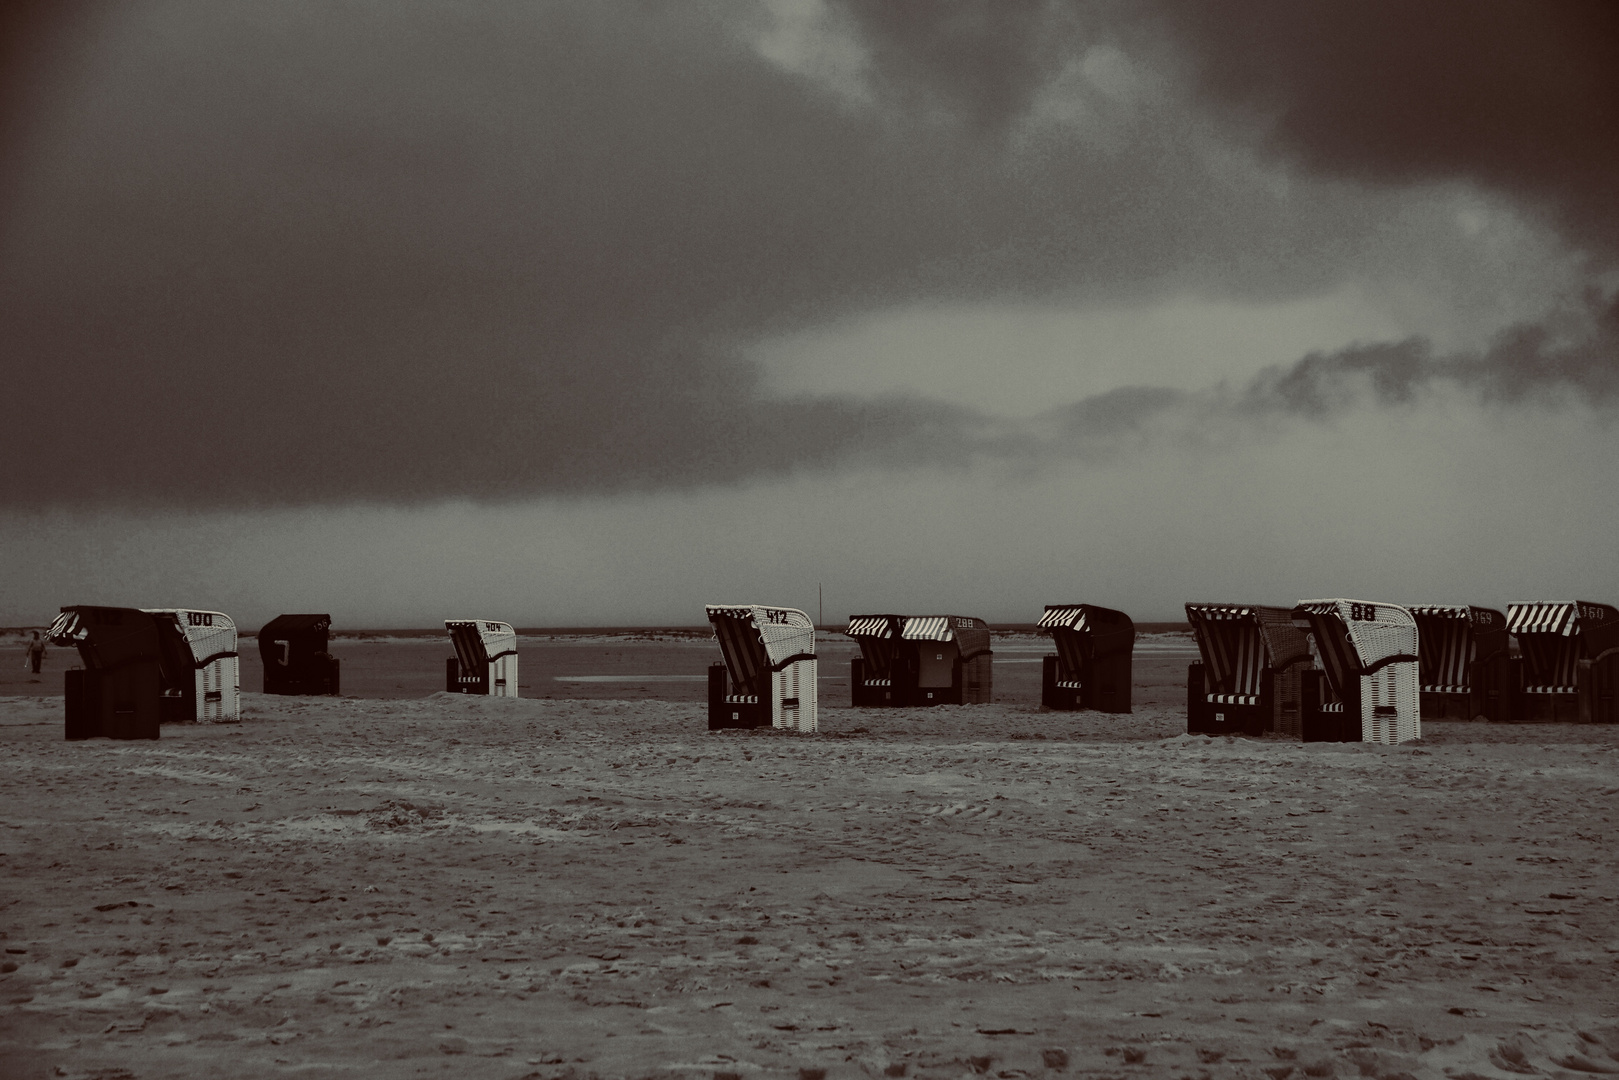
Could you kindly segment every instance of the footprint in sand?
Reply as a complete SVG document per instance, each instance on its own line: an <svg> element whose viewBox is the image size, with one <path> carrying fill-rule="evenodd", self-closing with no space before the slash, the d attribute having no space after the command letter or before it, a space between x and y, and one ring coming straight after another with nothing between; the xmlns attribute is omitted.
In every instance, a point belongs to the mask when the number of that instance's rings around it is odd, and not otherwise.
<svg viewBox="0 0 1619 1080"><path fill-rule="evenodd" d="M923 811L925 815L941 817L994 818L1001 816L1001 811L996 808L965 803L952 803L954 804L930 806Z"/></svg>

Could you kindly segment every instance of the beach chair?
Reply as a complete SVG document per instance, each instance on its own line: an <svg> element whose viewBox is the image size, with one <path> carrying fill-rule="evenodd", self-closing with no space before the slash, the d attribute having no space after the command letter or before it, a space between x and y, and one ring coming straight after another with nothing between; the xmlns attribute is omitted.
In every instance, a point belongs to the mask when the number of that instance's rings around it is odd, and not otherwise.
<svg viewBox="0 0 1619 1080"><path fill-rule="evenodd" d="M1415 605L1408 608L1416 622L1419 636L1419 703L1422 720L1509 720L1514 699L1507 619L1499 610L1465 605Z"/></svg>
<svg viewBox="0 0 1619 1080"><path fill-rule="evenodd" d="M986 621L972 617L939 615L935 616L905 616L900 635L901 667L906 683L900 688L906 705L917 706L952 704L988 704L992 697L992 655L990 634Z"/></svg>
<svg viewBox="0 0 1619 1080"><path fill-rule="evenodd" d="M720 646L723 662L709 667L708 729L771 727L807 733L817 732L817 666L814 624L806 613L796 609L746 605L707 605L706 612Z"/></svg>
<svg viewBox="0 0 1619 1080"><path fill-rule="evenodd" d="M282 614L264 625L258 633L258 645L262 661L264 693L283 695L338 695L340 683L339 661L328 653L331 619L328 614Z"/></svg>
<svg viewBox="0 0 1619 1080"><path fill-rule="evenodd" d="M1253 736L1275 733L1302 739L1301 691L1303 674L1312 664L1307 635L1294 625L1291 609L1276 606L1187 603L1184 608L1199 649L1200 661L1189 665L1187 689L1188 733L1220 735L1244 734Z"/></svg>
<svg viewBox="0 0 1619 1080"><path fill-rule="evenodd" d="M1307 741L1398 743L1421 738L1418 696L1418 627L1409 610L1396 605L1343 599L1303 601L1292 611L1295 618L1309 626L1322 667L1305 672L1302 696L1303 739Z"/></svg>
<svg viewBox="0 0 1619 1080"><path fill-rule="evenodd" d="M1132 659L1135 634L1133 622L1122 612L1092 605L1047 605L1037 628L1052 637L1056 653L1042 658L1042 706L1065 711L1088 709L1111 713L1131 713Z"/></svg>
<svg viewBox="0 0 1619 1080"><path fill-rule="evenodd" d="M71 741L100 737L123 739L158 739L162 713L163 688L159 626L152 614L135 609L88 606L64 606L44 637L58 648L75 647L83 666L66 671L64 680L65 738Z"/></svg>
<svg viewBox="0 0 1619 1080"><path fill-rule="evenodd" d="M519 698L517 636L511 624L490 620L445 620L445 626L456 654L446 659L446 691L452 693Z"/></svg>
<svg viewBox="0 0 1619 1080"><path fill-rule="evenodd" d="M903 688L913 682L901 661L906 651L899 646L905 617L897 615L851 615L845 634L855 639L861 650L861 655L851 660L851 702L854 707L890 706L903 704L906 698Z"/></svg>
<svg viewBox="0 0 1619 1080"><path fill-rule="evenodd" d="M229 616L219 612L185 609L143 609L158 622L162 654L164 722L240 722L240 678L237 628Z"/></svg>
<svg viewBox="0 0 1619 1080"><path fill-rule="evenodd" d="M1609 605L1583 601L1566 602L1520 602L1509 605L1506 629L1518 639L1521 655L1518 665L1515 719L1524 722L1579 722L1612 723L1619 721L1614 692L1619 681L1619 609Z"/></svg>

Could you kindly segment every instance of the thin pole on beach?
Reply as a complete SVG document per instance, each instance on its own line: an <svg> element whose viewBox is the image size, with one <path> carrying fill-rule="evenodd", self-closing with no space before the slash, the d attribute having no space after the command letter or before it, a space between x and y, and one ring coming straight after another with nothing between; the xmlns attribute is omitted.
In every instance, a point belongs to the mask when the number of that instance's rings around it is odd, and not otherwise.
<svg viewBox="0 0 1619 1080"><path fill-rule="evenodd" d="M818 602L818 609L817 626L824 625L824 605L822 591L822 586L819 581L817 586Z"/></svg>

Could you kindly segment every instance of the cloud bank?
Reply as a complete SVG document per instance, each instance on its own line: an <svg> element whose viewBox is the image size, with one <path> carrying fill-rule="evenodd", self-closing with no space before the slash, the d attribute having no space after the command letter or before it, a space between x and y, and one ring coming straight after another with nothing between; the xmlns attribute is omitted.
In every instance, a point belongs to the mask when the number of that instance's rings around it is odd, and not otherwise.
<svg viewBox="0 0 1619 1080"><path fill-rule="evenodd" d="M1599 304L1581 340L1531 328L1480 357L1435 357L1417 341L1314 357L1233 394L1124 389L1021 424L913 396L772 395L745 351L753 341L852 314L916 302L1055 295L1108 298L1199 288L1250 298L1303 295L1376 268L1387 252L1370 227L1413 181L1467 180L1546 214L1575 244L1612 254L1612 139L1579 141L1605 123L1614 98L1557 113L1607 86L1613 28L1601 5L1436 5L1433 24L1412 29L1402 7L1244 4L1230 21L1201 5L1161 5L1149 17L1110 5L848 3L827 8L827 26L861 51L866 96L845 94L759 53L752 5L393 4L372 8L151 0L102 9L74 24L72 61L28 75L4 100L17 157L0 214L1 451L0 496L11 505L236 506L516 498L680 489L843 466L1107 457L1174 412L1324 411L1358 375L1385 401L1445 378L1503 402L1565 386L1603 404L1612 398L1612 317ZM1375 180L1385 191L1332 183L1276 186L1242 161L1255 145L1321 175ZM1428 136L1512 98L1528 112L1429 146ZM1443 81L1422 76L1423 49L1449 46ZM1523 39L1540 43L1501 68L1498 50Z"/></svg>

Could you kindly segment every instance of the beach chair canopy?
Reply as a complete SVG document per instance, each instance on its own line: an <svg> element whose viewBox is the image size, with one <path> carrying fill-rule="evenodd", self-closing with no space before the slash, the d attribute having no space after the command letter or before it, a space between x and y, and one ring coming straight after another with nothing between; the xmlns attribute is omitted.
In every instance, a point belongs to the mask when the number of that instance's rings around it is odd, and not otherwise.
<svg viewBox="0 0 1619 1080"><path fill-rule="evenodd" d="M488 620L446 620L445 625L463 672L484 672L490 663L517 652L517 636L512 626L504 622Z"/></svg>
<svg viewBox="0 0 1619 1080"><path fill-rule="evenodd" d="M322 654L328 651L331 618L329 614L282 614L264 625L258 633L258 644L264 663L291 666L300 658ZM280 642L287 642L285 650L280 646Z"/></svg>
<svg viewBox="0 0 1619 1080"><path fill-rule="evenodd" d="M1229 704L1260 704L1262 673L1267 668L1277 672L1293 664L1311 661L1308 638L1294 623L1292 609L1275 606L1189 603L1184 606L1206 670L1205 685L1212 696L1217 696Z"/></svg>
<svg viewBox="0 0 1619 1080"><path fill-rule="evenodd" d="M55 646L76 648L86 668L96 670L110 670L141 662L158 662L160 658L160 641L157 623L150 613L136 609L89 606L65 606L44 636Z"/></svg>
<svg viewBox="0 0 1619 1080"><path fill-rule="evenodd" d="M864 664L863 676L868 683L892 679L896 643L900 640L904 619L902 615L851 615L845 634L854 638L861 649Z"/></svg>
<svg viewBox="0 0 1619 1080"><path fill-rule="evenodd" d="M931 616L908 616L904 618L900 636L902 640L947 642L954 641L957 645L960 658L964 661L991 651L990 633L986 622L978 618L949 615Z"/></svg>
<svg viewBox="0 0 1619 1080"><path fill-rule="evenodd" d="M166 625L178 628L189 649L191 663L194 668L202 668L219 659L237 656L237 632L234 622L224 613L187 609L142 609Z"/></svg>
<svg viewBox="0 0 1619 1080"><path fill-rule="evenodd" d="M1577 693L1578 660L1595 658L1619 646L1619 609L1609 605L1582 601L1567 602L1519 602L1508 605L1507 630L1518 638L1524 662L1524 690L1533 693Z"/></svg>
<svg viewBox="0 0 1619 1080"><path fill-rule="evenodd" d="M769 691L769 673L781 670L797 660L815 658L814 624L806 613L797 609L768 607L759 605L706 605L706 612L720 645L732 682L745 693L763 696Z"/></svg>
<svg viewBox="0 0 1619 1080"><path fill-rule="evenodd" d="M1342 697L1351 680L1374 673L1391 664L1418 661L1418 628L1410 612L1397 605L1340 599L1303 601L1294 608L1293 615L1310 624L1324 670L1333 689Z"/></svg>
<svg viewBox="0 0 1619 1080"><path fill-rule="evenodd" d="M1087 604L1047 605L1037 625L1038 629L1052 637L1063 667L1067 672L1077 672L1083 669L1086 663L1107 655L1132 651L1135 633L1132 620L1123 612Z"/></svg>
<svg viewBox="0 0 1619 1080"><path fill-rule="evenodd" d="M1471 693L1471 666L1474 661L1489 658L1507 649L1507 619L1498 610L1466 605L1415 605L1408 608L1416 622L1419 633L1419 688L1424 693Z"/></svg>

